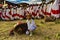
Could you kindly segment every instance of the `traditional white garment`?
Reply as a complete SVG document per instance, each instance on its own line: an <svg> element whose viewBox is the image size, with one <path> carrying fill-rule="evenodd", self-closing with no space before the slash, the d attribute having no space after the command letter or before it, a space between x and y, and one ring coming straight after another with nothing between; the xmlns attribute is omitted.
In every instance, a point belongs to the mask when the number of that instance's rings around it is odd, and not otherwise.
<svg viewBox="0 0 60 40"><path fill-rule="evenodd" d="M13 10L14 14L18 13L17 12L16 9Z"/></svg>
<svg viewBox="0 0 60 40"><path fill-rule="evenodd" d="M17 14L20 14L20 8L17 8Z"/></svg>
<svg viewBox="0 0 60 40"><path fill-rule="evenodd" d="M39 18L39 13L40 15L39 9L40 11L39 6L37 6L36 9L36 17Z"/></svg>
<svg viewBox="0 0 60 40"><path fill-rule="evenodd" d="M31 8L30 6L29 13L31 13L32 15L33 10L32 12Z"/></svg>
<svg viewBox="0 0 60 40"><path fill-rule="evenodd" d="M19 11L20 18L18 19L23 19L24 17L24 8L23 10L20 6Z"/></svg>
<svg viewBox="0 0 60 40"><path fill-rule="evenodd" d="M7 20L11 19L10 18L10 13L9 15L10 10L8 9L6 9L6 15L4 16L7 16L6 19Z"/></svg>
<svg viewBox="0 0 60 40"><path fill-rule="evenodd" d="M35 14L36 13L37 7L38 6L33 6L33 10Z"/></svg>
<svg viewBox="0 0 60 40"><path fill-rule="evenodd" d="M44 4L43 10L45 13L46 9L46 4Z"/></svg>
<svg viewBox="0 0 60 40"><path fill-rule="evenodd" d="M28 26L28 30L31 30L32 31L36 29L36 27L35 23L33 19L29 20L26 21Z"/></svg>
<svg viewBox="0 0 60 40"><path fill-rule="evenodd" d="M35 8L31 7L30 11L32 15L33 19L34 17L34 13L35 15L34 9Z"/></svg>
<svg viewBox="0 0 60 40"><path fill-rule="evenodd" d="M42 6L40 6L40 11L39 11L41 15L44 15L42 11Z"/></svg>
<svg viewBox="0 0 60 40"><path fill-rule="evenodd" d="M14 13L14 9L12 7L11 10L12 16Z"/></svg>
<svg viewBox="0 0 60 40"><path fill-rule="evenodd" d="M11 10L7 9L6 10L6 15L9 16L9 11Z"/></svg>
<svg viewBox="0 0 60 40"><path fill-rule="evenodd" d="M17 19L16 13L17 15L17 10L15 8L13 12L14 12L13 16L14 14L14 19Z"/></svg>
<svg viewBox="0 0 60 40"><path fill-rule="evenodd" d="M17 9L19 13L20 16L21 12L21 7L18 9Z"/></svg>
<svg viewBox="0 0 60 40"><path fill-rule="evenodd" d="M2 9L0 9L0 18L2 14Z"/></svg>
<svg viewBox="0 0 60 40"><path fill-rule="evenodd" d="M25 10L29 12L29 7Z"/></svg>
<svg viewBox="0 0 60 40"><path fill-rule="evenodd" d="M21 9L20 11L20 15L24 16L24 9Z"/></svg>
<svg viewBox="0 0 60 40"><path fill-rule="evenodd" d="M59 18L59 5L58 4L59 0L55 0L55 1L52 6L51 15L52 16L57 17L55 18Z"/></svg>
<svg viewBox="0 0 60 40"><path fill-rule="evenodd" d="M17 19L19 19L20 12L20 8L17 8Z"/></svg>
<svg viewBox="0 0 60 40"><path fill-rule="evenodd" d="M11 8L11 14L12 12L11 19L12 20L14 20L13 13L14 13L13 10L15 9Z"/></svg>
<svg viewBox="0 0 60 40"><path fill-rule="evenodd" d="M51 9L52 5L51 3L47 5L47 7L46 12L49 13L51 13ZM48 15L49 14L47 14L47 15Z"/></svg>
<svg viewBox="0 0 60 40"><path fill-rule="evenodd" d="M2 12L2 16L1 16L3 20L6 20L5 16L5 12L6 10L5 8Z"/></svg>
<svg viewBox="0 0 60 40"><path fill-rule="evenodd" d="M36 17L39 18L40 18L39 15L40 13L38 11Z"/></svg>

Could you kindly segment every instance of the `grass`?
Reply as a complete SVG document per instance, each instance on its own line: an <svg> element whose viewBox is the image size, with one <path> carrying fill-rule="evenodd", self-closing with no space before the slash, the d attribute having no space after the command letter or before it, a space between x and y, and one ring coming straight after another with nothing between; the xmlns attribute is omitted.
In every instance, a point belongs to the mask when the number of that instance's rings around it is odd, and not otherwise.
<svg viewBox="0 0 60 40"><path fill-rule="evenodd" d="M56 20L55 22L44 22L44 20L35 20L37 27L37 28L34 32L33 36L31 37L28 35L24 34L18 35L20 34L16 34L13 36L9 36L9 33L12 28L15 28L13 26L18 22L21 20L17 20L15 21L0 21L0 40L60 40L60 20ZM25 22L27 20L22 20Z"/></svg>

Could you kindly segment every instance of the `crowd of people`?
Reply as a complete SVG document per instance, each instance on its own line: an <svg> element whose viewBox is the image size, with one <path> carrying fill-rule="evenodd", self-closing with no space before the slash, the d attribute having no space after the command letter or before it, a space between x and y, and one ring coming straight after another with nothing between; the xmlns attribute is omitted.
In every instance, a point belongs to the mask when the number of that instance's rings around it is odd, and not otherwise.
<svg viewBox="0 0 60 40"><path fill-rule="evenodd" d="M24 19L26 14L27 13L33 14L32 15L32 17L35 18L39 18L41 14L40 12L41 10L40 11L40 6L30 6L25 8L16 6L12 7L12 4L11 7L8 7L8 6L4 8L0 8L0 17L4 20L9 20L20 19Z"/></svg>
<svg viewBox="0 0 60 40"><path fill-rule="evenodd" d="M33 5L23 8L25 7L12 6L12 5L0 8L0 18L2 18L4 20L9 20L20 19L24 19L26 17L26 13L28 13L32 14L32 18L43 18L45 16L43 15L53 16L57 18L59 18L60 16L59 10L59 6L57 1L52 2L54 3L51 2L46 4L46 2L43 6L41 5ZM55 8L55 6L56 6L56 7Z"/></svg>

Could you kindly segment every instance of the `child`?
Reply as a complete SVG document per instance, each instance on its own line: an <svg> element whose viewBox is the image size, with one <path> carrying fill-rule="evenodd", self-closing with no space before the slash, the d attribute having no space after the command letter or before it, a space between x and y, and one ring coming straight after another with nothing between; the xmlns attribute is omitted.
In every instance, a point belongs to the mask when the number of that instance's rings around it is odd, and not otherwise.
<svg viewBox="0 0 60 40"><path fill-rule="evenodd" d="M26 14L27 21L25 22L27 22L28 30L27 29L26 34L30 34L30 36L32 36L32 32L36 29L36 26L34 20L32 18L31 14Z"/></svg>

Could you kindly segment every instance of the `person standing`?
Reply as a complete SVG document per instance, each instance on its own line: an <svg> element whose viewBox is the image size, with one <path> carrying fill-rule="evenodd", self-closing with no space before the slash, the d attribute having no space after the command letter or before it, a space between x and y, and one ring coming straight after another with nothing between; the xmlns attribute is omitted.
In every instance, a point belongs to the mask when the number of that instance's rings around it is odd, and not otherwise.
<svg viewBox="0 0 60 40"><path fill-rule="evenodd" d="M18 18L16 17L17 11L16 7L14 7L13 14L14 15L12 15L14 19Z"/></svg>
<svg viewBox="0 0 60 40"><path fill-rule="evenodd" d="M2 12L2 8L0 8L0 17L1 19Z"/></svg>
<svg viewBox="0 0 60 40"><path fill-rule="evenodd" d="M13 14L14 12L14 10L12 6L10 9L10 12L9 12L11 20L14 20Z"/></svg>
<svg viewBox="0 0 60 40"><path fill-rule="evenodd" d="M9 15L10 9L7 7L6 6L5 15L6 20L10 20L10 13Z"/></svg>
<svg viewBox="0 0 60 40"><path fill-rule="evenodd" d="M20 19L23 19L24 17L24 9L25 8L21 7L20 12Z"/></svg>

